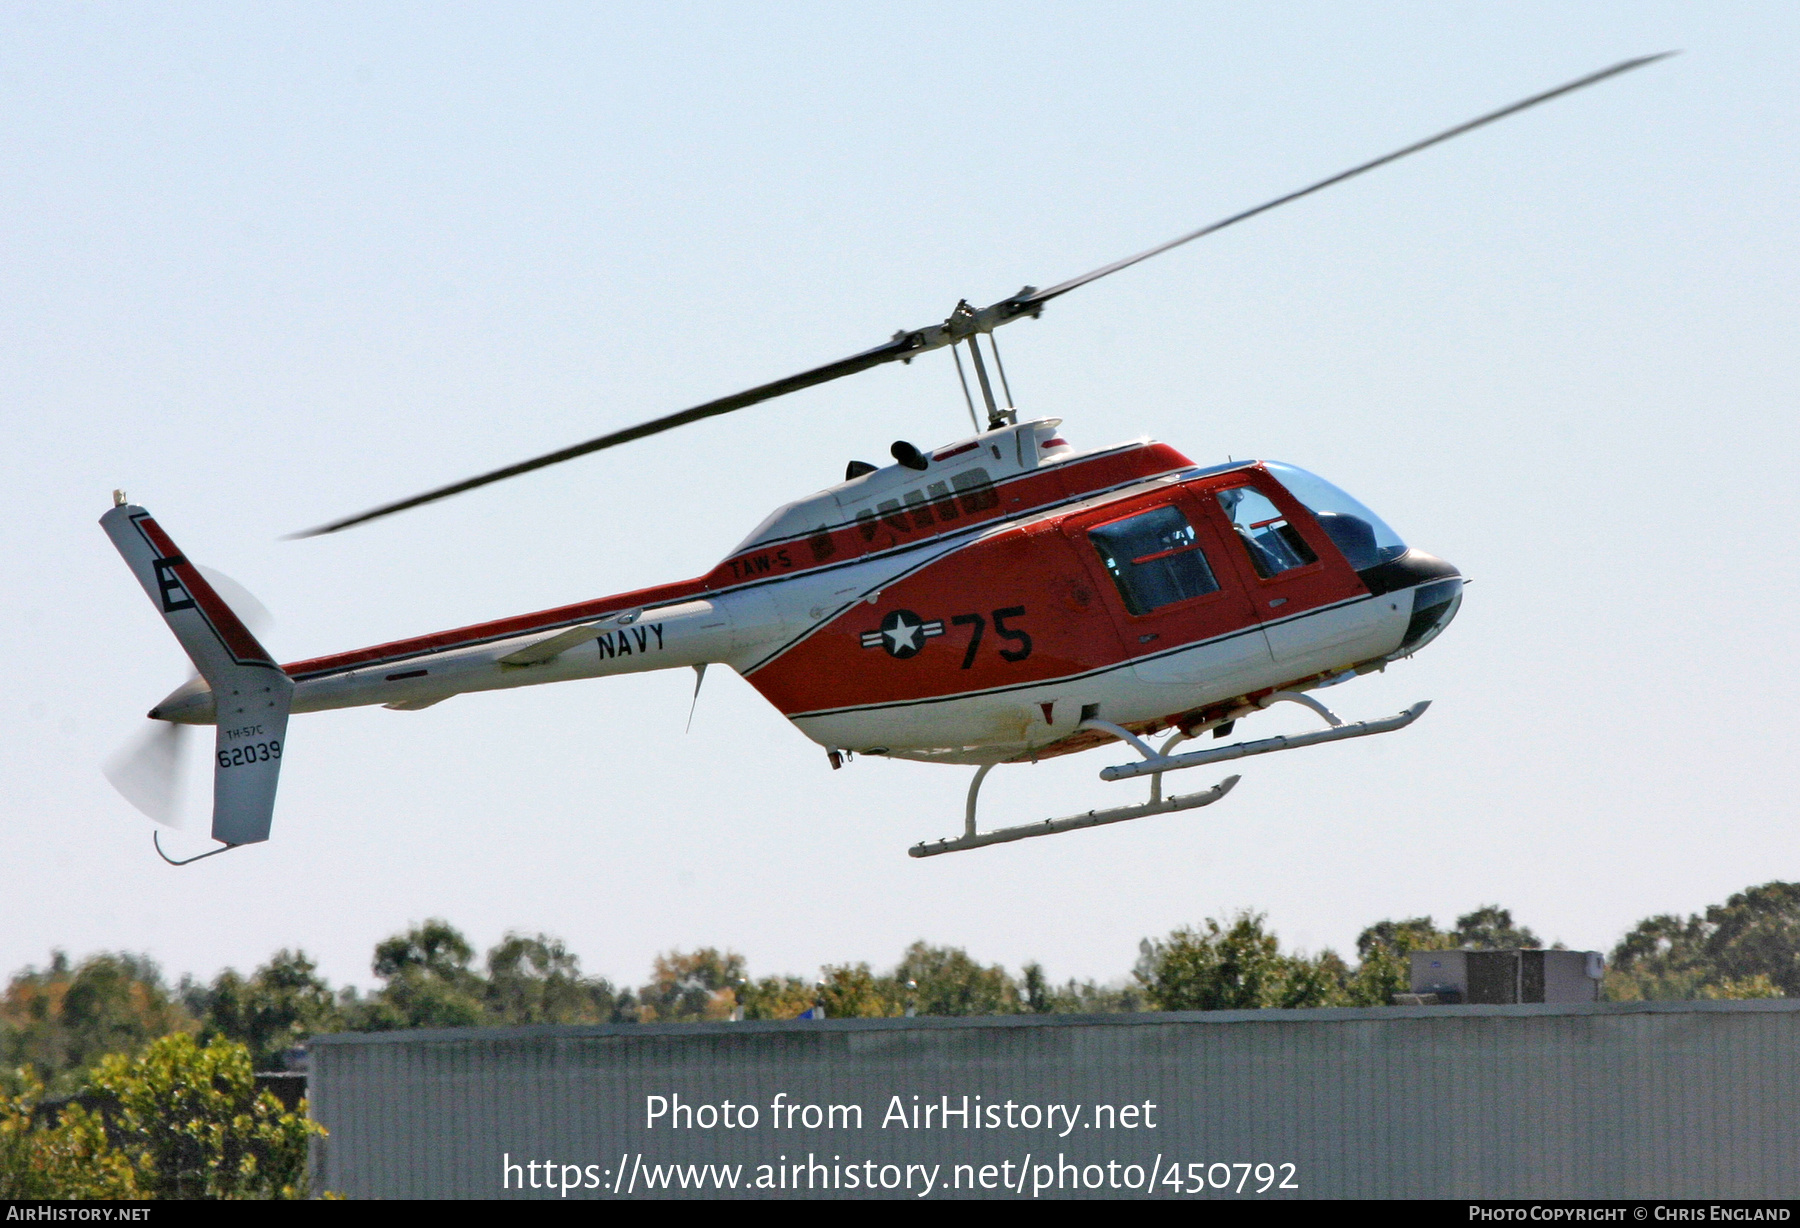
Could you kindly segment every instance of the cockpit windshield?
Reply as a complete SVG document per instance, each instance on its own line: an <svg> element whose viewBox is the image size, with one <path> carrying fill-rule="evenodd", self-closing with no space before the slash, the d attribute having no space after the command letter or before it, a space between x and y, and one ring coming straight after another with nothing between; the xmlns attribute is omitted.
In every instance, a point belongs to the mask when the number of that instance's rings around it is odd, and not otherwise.
<svg viewBox="0 0 1800 1228"><path fill-rule="evenodd" d="M1309 472L1281 462L1265 462L1266 467L1294 497L1311 511L1354 569L1360 571L1391 561L1406 553L1408 547L1391 528L1364 505L1337 487Z"/></svg>

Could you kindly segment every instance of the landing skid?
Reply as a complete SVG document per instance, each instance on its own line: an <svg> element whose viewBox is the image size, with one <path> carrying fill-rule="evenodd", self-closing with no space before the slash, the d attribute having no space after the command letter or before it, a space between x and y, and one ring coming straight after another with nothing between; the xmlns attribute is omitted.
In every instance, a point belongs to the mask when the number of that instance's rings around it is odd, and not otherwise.
<svg viewBox="0 0 1800 1228"><path fill-rule="evenodd" d="M980 767L969 792L965 835L921 843L908 850L911 857L920 858L1067 831L1206 806L1221 799L1241 778L1234 774L1205 791L1162 799L1156 798L1144 803L1105 810L1093 810L1080 815L1049 819L1036 823L977 833L974 815L977 794L981 781L994 765Z"/></svg>
<svg viewBox="0 0 1800 1228"><path fill-rule="evenodd" d="M1430 701L1422 701L1390 718L1345 724L1321 704L1307 696L1289 693L1278 693L1268 697L1260 707L1278 699L1297 701L1319 712L1330 724L1330 728L1305 734L1280 736L1174 756L1164 752L1135 763L1114 766L1101 770L1102 780L1114 781L1148 775L1156 778L1164 772L1336 741L1397 731L1413 723L1430 706Z"/></svg>
<svg viewBox="0 0 1800 1228"><path fill-rule="evenodd" d="M1104 768L1099 775L1108 782L1149 775L1152 797L1146 802L985 832L977 831L976 813L979 789L995 763L979 767L969 789L965 809L965 831L963 836L919 843L908 850L911 857L920 858L1207 806L1223 798L1241 779L1233 774L1208 790L1163 798L1161 780L1163 773L1229 760L1347 739L1396 731L1409 725L1428 709L1430 701L1422 701L1391 718L1346 724L1317 699L1295 692L1275 692L1256 703L1261 709L1279 701L1295 702L1317 712L1330 727L1308 734L1286 735L1172 756L1169 751L1192 735L1176 732L1156 751L1125 728L1097 718L1081 721L1080 728L1108 733L1133 747L1144 757L1138 762Z"/></svg>

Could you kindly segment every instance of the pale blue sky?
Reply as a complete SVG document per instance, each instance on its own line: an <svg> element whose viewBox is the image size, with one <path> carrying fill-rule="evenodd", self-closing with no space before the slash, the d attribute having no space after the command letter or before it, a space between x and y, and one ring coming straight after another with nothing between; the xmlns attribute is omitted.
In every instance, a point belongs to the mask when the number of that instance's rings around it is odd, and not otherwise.
<svg viewBox="0 0 1800 1228"><path fill-rule="evenodd" d="M1795 561L1796 9L1635 4L985 6L973 12L807 6L5 6L0 23L0 396L14 649L1 667L0 973L66 949L135 948L201 976L300 944L337 980L367 981L371 944L412 921L443 914L485 946L513 927L561 934L595 972L636 983L662 948L731 944L758 974L893 957L917 936L1060 977L1122 975L1140 937L1242 905L1265 910L1287 942L1344 949L1374 919L1503 903L1547 937L1603 949L1646 913L1696 909L1750 883L1800 875L1795 816ZM1437 701L1407 733L1251 762L1228 801L1194 813L917 863L904 848L958 829L967 770L863 760L843 772L727 671L713 671L688 735L686 671L457 699L418 714L370 710L296 718L272 842L174 871L96 766L185 671L179 651L94 522L123 485L197 558L236 576L277 614L269 645L287 660L701 573L767 512L904 437L928 447L967 430L948 355L892 367L330 539L284 543L281 533L838 357L1028 283L1047 284L1620 58L1678 47L1685 53L1090 286L1002 335L1015 394L1081 447L1151 433L1204 462L1264 454L1321 471L1475 579L1458 623L1422 657L1332 694L1353 717ZM1140 786L1100 784L1098 752L990 778L989 825L1103 805Z"/></svg>

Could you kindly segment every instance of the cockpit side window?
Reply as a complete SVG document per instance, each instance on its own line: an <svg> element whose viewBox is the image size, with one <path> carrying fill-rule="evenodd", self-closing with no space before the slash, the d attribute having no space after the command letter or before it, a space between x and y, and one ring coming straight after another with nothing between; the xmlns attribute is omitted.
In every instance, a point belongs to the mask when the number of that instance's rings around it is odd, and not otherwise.
<svg viewBox="0 0 1800 1228"><path fill-rule="evenodd" d="M1217 496L1258 575L1263 579L1317 562L1316 554L1278 508L1262 493L1246 485L1218 492Z"/></svg>
<svg viewBox="0 0 1800 1228"><path fill-rule="evenodd" d="M1191 524L1178 508L1165 506L1126 519L1091 529L1088 535L1114 581L1129 613L1138 617L1166 605L1218 591L1219 585Z"/></svg>
<svg viewBox="0 0 1800 1228"><path fill-rule="evenodd" d="M1316 475L1287 464L1270 461L1264 465L1290 494L1312 512L1320 526L1344 555L1353 569L1360 571L1389 562L1405 554L1408 548L1400 536L1364 504Z"/></svg>

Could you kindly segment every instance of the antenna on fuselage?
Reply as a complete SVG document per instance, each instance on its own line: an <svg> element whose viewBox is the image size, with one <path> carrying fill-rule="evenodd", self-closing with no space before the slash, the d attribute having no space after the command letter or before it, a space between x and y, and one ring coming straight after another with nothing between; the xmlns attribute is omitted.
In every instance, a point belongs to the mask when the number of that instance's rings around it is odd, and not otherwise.
<svg viewBox="0 0 1800 1228"><path fill-rule="evenodd" d="M707 663L701 662L693 666L696 673L696 680L687 724L684 733L690 732L697 705L698 696L706 673Z"/></svg>

